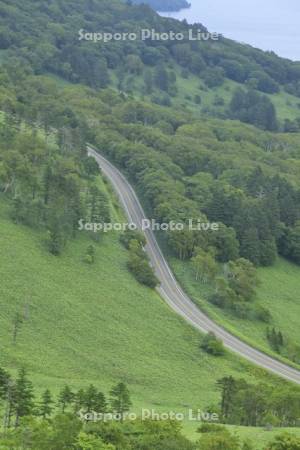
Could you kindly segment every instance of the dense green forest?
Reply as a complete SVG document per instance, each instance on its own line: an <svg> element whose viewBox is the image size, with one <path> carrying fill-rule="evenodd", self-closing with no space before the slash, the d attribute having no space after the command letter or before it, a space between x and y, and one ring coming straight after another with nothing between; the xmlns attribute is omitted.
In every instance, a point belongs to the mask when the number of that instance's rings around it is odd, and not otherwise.
<svg viewBox="0 0 300 450"><path fill-rule="evenodd" d="M185 229L158 236L167 253L181 264L188 264L197 283L210 286L208 302L238 319L258 321L265 325L267 338L273 352L280 354L285 344L285 330L277 329L272 320L272 310L256 304L255 300L260 283L259 267L272 267L280 256L298 266L300 262L300 146L299 141L300 65L222 37L217 41L198 42L128 41L97 42L79 41L78 30L83 29L89 32L126 32L149 28L165 31L187 32L188 24L161 18L147 6L103 0L34 1L2 0L0 5L0 192L12 223L30 229L50 255L58 260L79 238L78 221L105 222L112 220L111 199L99 177L99 170L93 159L86 156L86 142L91 143L120 168L134 185L149 215L160 223L174 221L184 224ZM0 374L0 397L4 408L9 406L17 427L6 432L3 438L3 448L53 449L152 449L251 450L252 444L240 441L225 428L203 427L196 445L183 437L178 423L145 423L84 424L69 414L79 393L68 387L69 400L61 418L55 411L43 420L33 400L33 390L25 372L13 379L4 369ZM283 381L281 389L274 389L273 380L259 382L221 375L214 391L219 393L219 411L224 424L254 426L297 426L299 415L298 390ZM120 235L127 260L127 268L141 284L153 289L158 282L142 249L144 238L138 234ZM87 267L94 267L102 234L87 233L88 243L81 259ZM226 352L213 336L206 336L198 347L212 359L226 358ZM300 445L297 437L283 436L275 439L265 450L298 450ZM219 231L188 230L188 220L218 222ZM17 345L24 318L17 310L11 323L13 343ZM298 346L283 355L299 365ZM44 406L50 407L50 392L44 390ZM98 392L98 400L104 399L102 392ZM195 90L191 93L189 86L195 84ZM85 386L83 405L87 395Z"/></svg>
<svg viewBox="0 0 300 450"><path fill-rule="evenodd" d="M264 129L294 131L299 130L299 103L296 99L300 96L299 88L300 64L280 58L271 52L264 52L245 45L238 44L219 35L219 40L188 41L187 33L190 28L186 23L160 17L145 5L138 6L122 4L116 0L111 1L81 0L75 4L68 2L62 5L58 2L47 3L38 1L23 3L17 0L7 2L2 0L0 7L1 14L0 21L1 28L0 39L1 60L14 65L15 59L22 62L22 70L33 70L35 74L52 73L74 83L83 83L93 88L102 88L112 85L125 92L138 94L154 102L170 106L174 104L187 105L195 111L224 118L231 117L257 125ZM79 31L84 30L89 33L107 32L114 33L137 33L142 29L154 29L157 33L165 32L184 33L184 40L114 40L108 43L79 40ZM194 24L192 30L208 31L201 24ZM191 94L189 85L197 80L198 84ZM288 106L294 113L291 118Z"/></svg>

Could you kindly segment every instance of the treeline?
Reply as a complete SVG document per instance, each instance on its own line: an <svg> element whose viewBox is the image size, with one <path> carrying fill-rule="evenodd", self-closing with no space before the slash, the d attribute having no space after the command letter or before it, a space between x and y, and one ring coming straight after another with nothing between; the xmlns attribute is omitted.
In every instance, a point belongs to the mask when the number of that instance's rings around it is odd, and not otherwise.
<svg viewBox="0 0 300 450"><path fill-rule="evenodd" d="M245 91L239 87L233 94L229 107L230 110L229 115L231 118L240 120L246 123L252 124L266 130L273 131L277 131L279 127L276 110L271 100L266 95L262 95L252 88L247 91Z"/></svg>
<svg viewBox="0 0 300 450"><path fill-rule="evenodd" d="M250 384L243 379L237 380L230 376L218 380L217 384L221 394L221 401L220 405L222 422L229 424L235 424L249 426L269 426L292 427L299 426L300 400L300 393L299 388L285 386L275 389L265 384L255 385Z"/></svg>
<svg viewBox="0 0 300 450"><path fill-rule="evenodd" d="M286 357L292 361L298 364L300 363L300 347L297 343L286 337L284 333L280 329L272 328L268 326L266 329L266 338L269 344L271 349L277 353Z"/></svg>
<svg viewBox="0 0 300 450"><path fill-rule="evenodd" d="M242 258L240 258L235 261L231 261L223 266L222 273L217 273L217 266L213 278L211 279L213 288L213 293L209 296L208 300L213 304L220 308L228 310L237 317L242 319L259 320L267 323L271 321L271 312L266 308L253 304L256 294L256 289L259 284L259 281L256 269L251 262ZM199 270L199 265L201 269L207 272L205 260L198 261L197 256L192 259L194 270ZM208 258L205 254L203 258Z"/></svg>
<svg viewBox="0 0 300 450"><path fill-rule="evenodd" d="M288 133L300 133L300 116L293 120L289 119L285 119L283 123L278 120L276 108L270 98L266 95L260 93L252 86L248 86L246 90L242 88L237 88L233 93L228 109L227 114L229 118L239 120L245 123L248 123L268 131L282 131Z"/></svg>
<svg viewBox="0 0 300 450"><path fill-rule="evenodd" d="M62 414L73 413L87 421L94 413L101 414L112 413L117 420L123 421L126 413L129 411L132 404L129 391L126 385L122 381L114 386L109 393L109 398L106 397L104 393L100 391L92 384L85 389L80 389L75 392L67 385L61 389L56 399L48 388L41 394L40 399L36 397L32 383L28 378L27 372L24 368L20 369L18 375L15 380L6 370L0 368L0 401L2 404L4 415L3 422L5 430L12 427L18 428L23 417L32 416L40 417L45 420L58 413ZM90 417L85 415L90 413Z"/></svg>
<svg viewBox="0 0 300 450"><path fill-rule="evenodd" d="M46 138L42 129L37 126L24 128L24 123L7 113L0 124L0 189L12 202L11 216L15 223L21 223L37 229L47 229L47 235L46 241L50 252L55 255L59 255L65 246L67 241L75 237L78 227L78 220L83 219L89 222L110 222L110 209L107 194L97 186L98 167L94 160L85 155L84 132L67 124L65 128L53 132ZM62 115L66 121L64 110Z"/></svg>
<svg viewBox="0 0 300 450"><path fill-rule="evenodd" d="M93 385L74 391L67 385L61 390L56 399L47 388L37 400L34 390L25 370L21 368L15 380L8 372L0 368L0 400L4 416L4 429L0 434L0 443L3 450L21 447L26 450L59 450L66 448L77 450L210 450L218 448L225 450L254 450L254 445L249 440L242 442L236 435L232 435L223 425L203 422L197 431L202 435L196 442L191 442L182 435L180 422L174 420L128 419L126 415L132 405L127 386L121 382L114 386L107 397ZM257 386L250 385L243 380L236 380L230 376L217 381L221 395L220 410L222 421L229 424L281 426L294 426L298 424L299 408L299 392L288 387L282 388L279 392L265 385ZM285 434L277 437L265 450L300 449L300 440L291 435ZM109 420L99 420L100 416L108 413Z"/></svg>

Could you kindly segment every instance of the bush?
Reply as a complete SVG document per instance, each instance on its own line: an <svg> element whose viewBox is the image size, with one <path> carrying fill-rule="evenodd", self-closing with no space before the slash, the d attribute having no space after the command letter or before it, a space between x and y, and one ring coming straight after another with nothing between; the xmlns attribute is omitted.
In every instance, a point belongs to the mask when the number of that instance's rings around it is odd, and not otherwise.
<svg viewBox="0 0 300 450"><path fill-rule="evenodd" d="M86 250L86 252L84 258L84 262L85 262L89 264L94 264L95 260L95 247L93 245L89 245Z"/></svg>
<svg viewBox="0 0 300 450"><path fill-rule="evenodd" d="M254 308L255 316L256 319L266 323L270 323L272 316L270 312L267 308L264 307L259 305Z"/></svg>
<svg viewBox="0 0 300 450"><path fill-rule="evenodd" d="M132 230L126 230L120 237L120 241L128 250L130 247L130 243L133 239L134 240L138 241L141 246L144 247L146 244L146 239L143 233L138 231Z"/></svg>
<svg viewBox="0 0 300 450"><path fill-rule="evenodd" d="M131 253L130 259L128 263L129 270L133 273L136 279L141 283L149 287L154 289L159 283L158 279L156 277L152 268L147 260L142 258L135 253Z"/></svg>
<svg viewBox="0 0 300 450"><path fill-rule="evenodd" d="M225 351L225 349L222 340L217 338L213 332L209 332L203 339L201 344L201 348L208 353L214 356L220 356L224 355Z"/></svg>
<svg viewBox="0 0 300 450"><path fill-rule="evenodd" d="M160 283L155 275L154 271L150 265L146 254L143 249L146 244L146 240L145 236L141 232L133 230L128 230L120 236L120 241L130 252L130 258L128 263L128 267L138 281L143 284L151 288L154 288Z"/></svg>
<svg viewBox="0 0 300 450"><path fill-rule="evenodd" d="M218 424L208 423L203 423L197 430L197 432L202 433L211 433L222 432L227 429L223 426Z"/></svg>

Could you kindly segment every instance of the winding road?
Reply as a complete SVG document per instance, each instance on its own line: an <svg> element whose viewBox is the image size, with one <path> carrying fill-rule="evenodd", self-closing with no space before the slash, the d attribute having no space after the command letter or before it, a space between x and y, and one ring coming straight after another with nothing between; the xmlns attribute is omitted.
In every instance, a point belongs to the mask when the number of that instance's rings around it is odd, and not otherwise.
<svg viewBox="0 0 300 450"><path fill-rule="evenodd" d="M257 350L231 334L214 322L198 308L188 296L183 291L174 276L168 264L161 251L153 232L149 229L143 231L147 240L147 244L145 248L150 258L151 263L161 284L157 289L159 293L172 309L198 330L205 333L212 332L221 339L226 347L235 353L253 363L277 375L295 383L300 384L300 371L289 366ZM142 229L142 221L147 218L140 203L133 189L125 177L121 174L119 170L93 148L88 145L87 150L89 155L95 158L105 176L109 179L127 215L129 221Z"/></svg>

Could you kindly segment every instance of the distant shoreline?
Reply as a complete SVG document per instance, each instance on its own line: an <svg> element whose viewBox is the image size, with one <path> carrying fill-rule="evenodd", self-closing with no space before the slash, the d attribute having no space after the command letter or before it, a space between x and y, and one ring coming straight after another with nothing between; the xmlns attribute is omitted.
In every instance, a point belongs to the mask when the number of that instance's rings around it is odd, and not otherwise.
<svg viewBox="0 0 300 450"><path fill-rule="evenodd" d="M148 5L158 12L166 12L170 13L174 12L178 12L182 10L187 9L191 7L191 3L190 3L186 0L133 0L134 5L135 4L143 4L143 3Z"/></svg>
<svg viewBox="0 0 300 450"><path fill-rule="evenodd" d="M159 14L166 18L179 20L180 21L185 20L189 25L202 24L209 30L215 30L227 38L240 42L246 43L254 47L262 49L264 51L272 51L282 57L295 61L300 62L300 45L299 24L297 20L300 12L300 5L299 0L289 0L294 3L297 14L293 13L291 9L287 8L284 3L278 2L275 7L271 0L267 0L261 4L260 14L258 8L253 8L253 1L249 0L243 3L238 0L214 0L213 5L207 0L186 0L192 4L190 8L177 11L159 11ZM281 32L278 26L279 17L282 23ZM161 4L166 3L166 0L156 0ZM178 4L176 0L173 0L174 4ZM267 16L269 20L264 20ZM152 0L143 0L149 2ZM255 3L260 1L255 0Z"/></svg>
<svg viewBox="0 0 300 450"><path fill-rule="evenodd" d="M163 9L157 9L155 10L159 13L174 12L179 12L183 10L191 8L192 4L188 2L184 0L185 1L182 1L180 5L176 6L172 6L166 7Z"/></svg>
<svg viewBox="0 0 300 450"><path fill-rule="evenodd" d="M192 4L184 0L178 5L179 6L173 5L167 6L162 9L160 8L155 10L159 13L168 12L179 12L183 10L191 8Z"/></svg>

